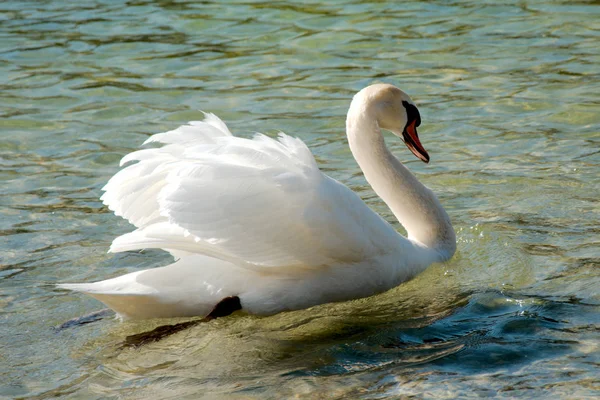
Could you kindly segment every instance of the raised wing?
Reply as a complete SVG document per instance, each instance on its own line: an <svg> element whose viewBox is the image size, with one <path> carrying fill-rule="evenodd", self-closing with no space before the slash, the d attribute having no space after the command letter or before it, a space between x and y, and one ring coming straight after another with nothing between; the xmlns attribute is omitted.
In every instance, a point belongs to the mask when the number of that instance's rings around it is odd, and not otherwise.
<svg viewBox="0 0 600 400"><path fill-rule="evenodd" d="M258 134L252 139L233 137L222 121L211 113L204 122L192 122L175 130L150 137L146 142L161 142L164 146L134 152L123 158L121 165L134 161L114 176L105 187L102 199L109 208L135 225L139 229L115 239L110 250L115 252L146 248L163 248L178 256L188 253L199 253L226 260L246 268L316 268L343 263L353 264L389 252L397 245L397 234L391 226L365 205L361 199L345 186L321 173L310 151L302 141L282 133L277 140Z"/></svg>

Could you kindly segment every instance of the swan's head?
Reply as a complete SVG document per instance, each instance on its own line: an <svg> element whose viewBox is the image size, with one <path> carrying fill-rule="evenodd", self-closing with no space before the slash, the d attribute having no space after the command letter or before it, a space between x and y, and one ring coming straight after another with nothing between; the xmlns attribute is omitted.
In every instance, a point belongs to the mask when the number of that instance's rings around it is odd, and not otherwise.
<svg viewBox="0 0 600 400"><path fill-rule="evenodd" d="M373 112L380 128L390 131L404 140L404 142L414 155L427 164L430 158L420 141L418 136L417 129L421 122L420 113L412 100L406 93L394 86L389 84L374 84L362 90L358 93L363 95L369 111Z"/></svg>

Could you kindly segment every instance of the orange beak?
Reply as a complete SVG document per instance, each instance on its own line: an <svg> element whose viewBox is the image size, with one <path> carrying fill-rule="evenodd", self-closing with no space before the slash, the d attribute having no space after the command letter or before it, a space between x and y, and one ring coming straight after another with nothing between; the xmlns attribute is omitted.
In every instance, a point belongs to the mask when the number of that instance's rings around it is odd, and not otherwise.
<svg viewBox="0 0 600 400"><path fill-rule="evenodd" d="M403 136L406 146L410 149L413 154L427 164L429 162L430 158L427 152L422 145L419 139L416 128L416 119L407 124L403 132Z"/></svg>

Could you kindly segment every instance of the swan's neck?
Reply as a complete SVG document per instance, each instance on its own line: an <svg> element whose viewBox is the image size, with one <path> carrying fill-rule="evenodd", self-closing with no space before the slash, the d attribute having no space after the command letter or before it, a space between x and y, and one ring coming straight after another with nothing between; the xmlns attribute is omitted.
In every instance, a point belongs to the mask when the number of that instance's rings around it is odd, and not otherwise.
<svg viewBox="0 0 600 400"><path fill-rule="evenodd" d="M389 150L386 145L376 119L371 111L362 104L354 101L349 111L347 121L347 134L351 150L365 177L374 190L384 201L407 231L408 239L425 248L433 254L432 259L439 262L447 260L454 254L456 247L455 233L452 227L449 217L433 192L422 184L417 179Z"/></svg>

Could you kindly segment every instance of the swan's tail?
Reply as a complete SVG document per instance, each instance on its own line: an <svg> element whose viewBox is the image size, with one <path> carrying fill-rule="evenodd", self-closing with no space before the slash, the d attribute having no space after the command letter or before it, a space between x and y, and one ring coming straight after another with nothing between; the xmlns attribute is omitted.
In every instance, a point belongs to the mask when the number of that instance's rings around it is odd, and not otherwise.
<svg viewBox="0 0 600 400"><path fill-rule="evenodd" d="M56 285L59 288L84 293L100 301L110 308L114 310L121 319L140 319L164 316L170 316L174 313L173 309L160 311L160 309L165 307L166 299L156 295L155 290L136 281L136 277L146 271L138 271L120 277L92 283L68 283Z"/></svg>
<svg viewBox="0 0 600 400"><path fill-rule="evenodd" d="M144 319L148 318L206 316L224 297L238 296L249 282L248 271L238 268L227 262L200 255L185 256L169 266L134 272L118 277L93 283L67 283L56 285L61 289L65 289L84 293L97 299L115 311L121 319Z"/></svg>

